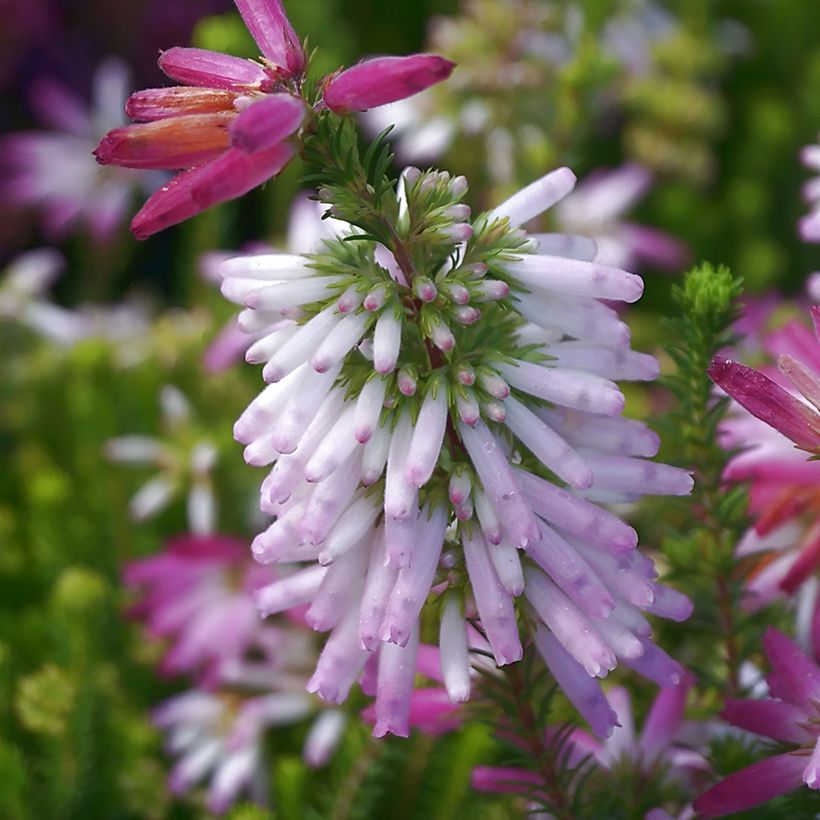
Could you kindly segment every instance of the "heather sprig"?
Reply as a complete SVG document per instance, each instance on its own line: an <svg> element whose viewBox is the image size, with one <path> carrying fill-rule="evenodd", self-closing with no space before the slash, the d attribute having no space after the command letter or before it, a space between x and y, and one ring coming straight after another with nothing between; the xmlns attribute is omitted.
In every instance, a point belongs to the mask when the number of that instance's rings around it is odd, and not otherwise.
<svg viewBox="0 0 820 820"><path fill-rule="evenodd" d="M742 582L734 549L746 526L746 491L743 485L726 486L722 475L731 456L718 442L718 428L729 408L729 399L716 395L707 371L714 354L736 342L733 326L739 315L738 299L742 282L725 267L705 263L690 270L682 285L672 288L675 313L664 320L668 351L676 370L662 381L677 403L659 425L667 444L667 454L674 462L693 470L697 481L691 498L673 520L679 531L666 537L661 549L684 588L696 601L697 619L694 626L723 636L723 647L716 646L714 641L699 641L692 649L692 662L702 685L708 681L721 688L725 682L731 692L738 692L740 663L747 655L741 625L749 621L739 617Z"/></svg>

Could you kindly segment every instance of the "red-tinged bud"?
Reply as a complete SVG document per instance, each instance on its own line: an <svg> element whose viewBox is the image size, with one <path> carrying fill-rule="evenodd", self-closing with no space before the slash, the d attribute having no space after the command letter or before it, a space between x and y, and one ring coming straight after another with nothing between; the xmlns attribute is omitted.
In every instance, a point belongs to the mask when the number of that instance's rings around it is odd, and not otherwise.
<svg viewBox="0 0 820 820"><path fill-rule="evenodd" d="M241 16L263 55L281 69L281 73L289 76L302 74L305 66L305 54L299 39L291 25L285 12L281 0L236 0L236 4Z"/></svg>
<svg viewBox="0 0 820 820"><path fill-rule="evenodd" d="M135 120L147 122L184 115L207 114L235 111L234 104L240 95L236 92L220 89L179 86L165 88L147 89L133 93L126 102L125 109L128 116Z"/></svg>

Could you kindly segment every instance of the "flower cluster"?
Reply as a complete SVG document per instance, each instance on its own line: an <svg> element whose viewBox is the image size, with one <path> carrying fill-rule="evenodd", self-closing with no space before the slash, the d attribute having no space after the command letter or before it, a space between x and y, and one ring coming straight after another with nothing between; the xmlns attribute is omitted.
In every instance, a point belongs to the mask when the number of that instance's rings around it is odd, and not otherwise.
<svg viewBox="0 0 820 820"><path fill-rule="evenodd" d="M266 802L263 736L268 728L293 724L312 716L316 717L303 749L306 762L315 766L326 763L341 735L345 718L337 710L320 710L303 689L315 650L310 634L297 624L285 621L273 626L260 621L252 594L276 577L272 570L250 562L246 545L228 537L188 535L172 539L163 553L129 563L123 578L138 596L129 614L144 622L150 635L169 644L160 668L165 674L192 674L197 687L162 702L153 712L154 723L168 734L168 753L180 757L169 778L170 789L177 793L186 792L209 774L208 803L210 810L222 813L246 789L257 802Z"/></svg>
<svg viewBox="0 0 820 820"><path fill-rule="evenodd" d="M630 330L601 299L632 302L643 292L638 276L589 261L597 251L594 242L556 234L529 235L519 227L570 193L576 178L567 168L550 173L489 213L470 221L464 178L408 168L393 207L398 216L393 251L367 237L328 243L325 253L304 257L278 253L238 257L222 264L224 295L245 307L239 322L261 336L247 354L261 364L268 385L234 426L249 464L273 466L261 489L261 508L276 519L253 543L254 556L263 563L299 563L302 568L258 592L259 607L267 614L309 603L306 620L314 629L331 632L308 688L331 701L343 701L372 653L380 654L376 733L406 734L420 616L431 591L441 595L440 638L445 685L454 702L469 697L469 663L465 617L479 622L499 665L522 658L515 599L524 593L520 610L556 679L598 733L606 736L615 720L596 682L621 661L663 685L679 681L681 668L653 643L642 610L677 619L688 617L690 601L656 582L654 564L636 551L637 533L595 502L628 502L647 494L687 494L693 483L686 472L646 460L657 452L658 440L644 425L621 417L625 397L611 379L652 380L659 370L653 357L630 350Z"/></svg>
<svg viewBox="0 0 820 820"><path fill-rule="evenodd" d="M108 133L94 152L99 162L131 168L183 170L169 183L160 188L133 219L132 230L140 240L189 218L207 208L242 195L281 172L297 153L293 137L315 108L326 108L341 114L365 110L407 97L447 78L455 65L435 55L375 58L324 78L319 84L321 95L317 100L305 98L306 54L284 11L281 0L236 0L237 7L262 54L258 62L196 48L173 47L160 55L159 66L168 77L182 85L139 91L128 99L125 110L137 123Z"/></svg>

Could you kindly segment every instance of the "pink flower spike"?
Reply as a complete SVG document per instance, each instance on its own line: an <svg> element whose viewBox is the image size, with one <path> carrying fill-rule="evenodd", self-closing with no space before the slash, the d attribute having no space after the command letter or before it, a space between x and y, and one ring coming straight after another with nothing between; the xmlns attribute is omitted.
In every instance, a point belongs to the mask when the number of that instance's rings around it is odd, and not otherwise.
<svg viewBox="0 0 820 820"><path fill-rule="evenodd" d="M236 6L247 27L260 49L263 55L285 71L281 72L289 76L302 73L305 66L305 55L301 44L285 13L281 0L236 0Z"/></svg>
<svg viewBox="0 0 820 820"><path fill-rule="evenodd" d="M820 416L760 372L736 362L715 357L708 371L713 381L755 416L787 437L803 449L813 452L820 447Z"/></svg>
<svg viewBox="0 0 820 820"><path fill-rule="evenodd" d="M297 131L303 120L305 112L304 102L299 98L287 93L280 93L267 96L244 109L230 125L231 144L248 154L252 154L273 147Z"/></svg>
<svg viewBox="0 0 820 820"><path fill-rule="evenodd" d="M253 61L203 49L174 47L161 53L158 62L160 69L174 81L188 85L211 88L243 91L258 90L267 91L275 85L275 81L261 65Z"/></svg>
<svg viewBox="0 0 820 820"><path fill-rule="evenodd" d="M336 75L328 81L324 91L324 102L332 111L342 114L366 110L404 99L448 78L455 67L454 63L437 55L417 54L404 57L383 57L366 60Z"/></svg>

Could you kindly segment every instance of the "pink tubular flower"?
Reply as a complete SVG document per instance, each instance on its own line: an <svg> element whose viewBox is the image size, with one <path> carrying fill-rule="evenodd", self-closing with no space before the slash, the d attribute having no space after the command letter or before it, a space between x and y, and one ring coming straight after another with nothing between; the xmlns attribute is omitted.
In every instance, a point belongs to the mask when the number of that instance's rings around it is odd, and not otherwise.
<svg viewBox="0 0 820 820"><path fill-rule="evenodd" d="M185 535L170 540L166 552L132 562L124 570L124 582L142 594L130 611L131 616L143 620L152 636L171 641L162 663L162 670L168 674L201 672L213 681L219 670L237 660L259 639L264 626L258 616L251 593L274 579L273 572L248 560L246 545L229 537Z"/></svg>
<svg viewBox="0 0 820 820"><path fill-rule="evenodd" d="M724 446L743 451L731 458L725 473L726 480L750 481L750 510L755 518L754 524L738 546L737 555L749 558L760 556L747 581L746 607L754 611L783 595L796 596L797 636L802 645L820 657L820 599L818 592L817 570L820 565L820 463L806 458L805 452L791 444L799 439L810 448L818 418L813 409L796 395L801 383L810 394L815 374L820 372L820 345L811 329L801 321L794 320L761 338L763 350L779 359L780 368L766 367L767 375L753 371L751 383L771 391L763 403L755 393L748 397L748 382L744 382L743 405L752 412L762 408L778 421L770 427L757 411L754 416L743 411L730 415L723 423L721 433ZM787 396L782 403L772 400L771 396ZM796 408L792 416L785 416L789 407ZM729 380L730 392L736 386Z"/></svg>
<svg viewBox="0 0 820 820"><path fill-rule="evenodd" d="M759 371L716 356L709 368L709 374L714 382L756 417L777 430L807 452L816 453L820 450L820 378L802 363L789 356L783 356L780 362L780 370L788 376L793 385L811 404L800 400Z"/></svg>
<svg viewBox="0 0 820 820"><path fill-rule="evenodd" d="M555 677L596 733L607 736L615 720L597 681L621 662L662 686L680 681L682 668L653 643L644 611L681 621L691 612L689 599L658 583L653 562L636 551L637 532L598 504L631 501L649 493L688 494L693 484L688 473L650 460L658 451L658 439L644 424L621 417L625 398L612 379L653 380L659 371L655 358L629 349L629 329L602 299L634 302L643 292L640 278L623 270L541 250L540 243L518 228L566 195L576 182L569 168L550 173L472 223L460 203L467 181L443 172L406 170L398 187L397 212L431 191L447 204L439 266L409 281L387 249L367 240L356 243L368 264L340 266L352 243L330 242L320 256L269 254L237 257L222 264L223 294L244 308L239 321L261 334L248 353L269 383L238 420L233 431L250 464L270 467L260 491L260 506L275 519L251 546L261 563L299 563L294 573L258 591L259 608L267 615L308 604L306 623L329 635L308 688L328 701L343 701L370 658L377 656L376 733L407 734L420 623L429 595L448 591L439 626L445 687L453 703L469 697L468 618L480 624L498 665L513 663L523 657L517 607L536 625L536 646ZM504 352L481 349L483 312L503 319ZM481 259L487 236L512 243L509 251ZM423 322L409 335L418 314L412 293L422 305ZM474 307L478 315L463 322L463 307ZM424 358L409 339L425 339Z"/></svg>
<svg viewBox="0 0 820 820"><path fill-rule="evenodd" d="M804 242L816 243L820 242L820 176L816 176L804 185L802 194L811 207L810 213L801 219L798 226L800 235ZM813 144L803 148L800 157L805 166L820 173L820 144Z"/></svg>
<svg viewBox="0 0 820 820"><path fill-rule="evenodd" d="M139 240L185 220L210 207L242 195L280 173L297 152L290 140L299 130L308 113L309 103L301 94L307 57L287 18L281 0L236 0L237 7L262 54L260 62L195 48L172 48L160 54L159 66L167 76L183 85L136 92L127 102L126 111L138 123L109 132L94 151L99 163L133 168L182 170L178 176L155 192L132 221L132 231ZM326 107L341 113L377 106L408 96L448 77L454 65L434 55L415 55L408 57L387 57L363 62L324 81Z"/></svg>
<svg viewBox="0 0 820 820"><path fill-rule="evenodd" d="M779 631L770 627L764 638L764 649L772 667L768 680L771 697L761 701L728 699L723 715L732 725L792 746L792 750L768 758L730 775L697 799L693 806L703 817L715 817L744 810L791 791L804 784L813 789L820 789L820 741L816 719L820 701L820 667L804 655L798 647Z"/></svg>
<svg viewBox="0 0 820 820"><path fill-rule="evenodd" d="M38 116L52 130L34 131L10 134L2 140L3 171L0 192L9 203L36 209L41 215L44 233L59 240L77 224L85 224L96 241L109 241L116 232L127 210L134 190L147 187L135 172L121 169L101 170L90 155L101 135L122 122L122 107L128 91L128 71L118 59L110 58L100 64L95 74L92 100L90 105L56 82L43 80L33 86L31 103Z"/></svg>
<svg viewBox="0 0 820 820"><path fill-rule="evenodd" d="M650 709L640 733L636 735L629 692L617 686L607 693L606 702L617 718L617 725L610 737L603 741L577 728L568 738L569 755L568 765L576 765L589 756L603 771L625 766L647 775L661 770L667 779L688 779L709 769L708 763L701 754L687 747L680 739L687 697L693 679L687 675L677 685L662 687ZM511 767L482 767L475 768L472 775L473 787L480 791L492 792L531 793L534 786L543 785L539 775L527 769Z"/></svg>

